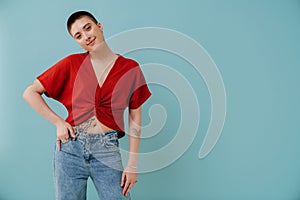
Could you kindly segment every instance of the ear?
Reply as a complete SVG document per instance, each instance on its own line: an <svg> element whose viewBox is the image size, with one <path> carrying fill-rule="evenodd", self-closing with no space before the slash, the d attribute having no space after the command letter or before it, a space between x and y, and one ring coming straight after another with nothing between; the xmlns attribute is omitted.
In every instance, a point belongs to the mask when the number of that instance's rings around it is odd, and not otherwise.
<svg viewBox="0 0 300 200"><path fill-rule="evenodd" d="M103 27L101 23L99 22L98 21L97 25L101 30L102 31L103 31Z"/></svg>

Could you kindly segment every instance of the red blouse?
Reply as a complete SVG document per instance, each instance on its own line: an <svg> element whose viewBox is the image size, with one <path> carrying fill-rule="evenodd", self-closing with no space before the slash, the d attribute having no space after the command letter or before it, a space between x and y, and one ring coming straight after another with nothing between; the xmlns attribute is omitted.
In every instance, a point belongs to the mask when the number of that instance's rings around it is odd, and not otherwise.
<svg viewBox="0 0 300 200"><path fill-rule="evenodd" d="M120 137L124 136L124 110L128 107L131 109L135 109L141 106L151 95L142 72L137 62L119 55L101 87L99 85L87 51L86 53L74 54L67 56L41 74L37 78L46 90L45 95L58 101L64 105L68 112L67 122L73 126L83 122L92 116L95 115L100 122L112 129L120 131Z"/></svg>

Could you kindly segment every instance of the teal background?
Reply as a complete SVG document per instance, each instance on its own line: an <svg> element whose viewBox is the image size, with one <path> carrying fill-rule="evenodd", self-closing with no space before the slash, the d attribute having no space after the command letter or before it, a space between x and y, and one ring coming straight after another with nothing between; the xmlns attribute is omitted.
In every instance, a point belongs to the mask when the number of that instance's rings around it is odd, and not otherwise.
<svg viewBox="0 0 300 200"><path fill-rule="evenodd" d="M182 199L199 200L293 200L300 199L300 138L299 123L300 103L299 85L300 61L299 57L300 47L300 0L255 0L251 1L241 0L158 1L78 1L70 0L34 1L0 0L0 49L1 95L0 182L0 200L12 200L55 199L52 174L52 156L55 139L55 127L29 107L22 98L23 91L39 74L67 54L81 51L80 47L69 36L65 27L66 18L75 10L90 10L103 25L106 38L129 29L152 26L173 29L188 35L199 43L206 49L217 65L223 78L227 95L227 113L225 125L221 137L213 150L205 159L199 160L198 153L209 123L210 113L210 104L209 95L201 77L195 77L191 67L181 59L165 52L146 50L132 53L128 56L135 58L141 63L153 62L164 63L181 71L191 82L200 100L201 118L198 134L193 143L180 159L164 169L139 175L139 181L132 192L133 199L152 200ZM171 101L167 101L168 93L158 86L150 86L153 96L146 104L144 111L144 124L149 121L146 110L152 104L161 102L169 113L166 125L156 137L142 142L141 151L145 152L159 148L171 138L178 125L179 116L178 103L172 94L169 94ZM49 105L63 116L67 113L60 104L48 99ZM96 199L96 192L90 182L88 199ZM126 146L127 140L123 139L121 145Z"/></svg>

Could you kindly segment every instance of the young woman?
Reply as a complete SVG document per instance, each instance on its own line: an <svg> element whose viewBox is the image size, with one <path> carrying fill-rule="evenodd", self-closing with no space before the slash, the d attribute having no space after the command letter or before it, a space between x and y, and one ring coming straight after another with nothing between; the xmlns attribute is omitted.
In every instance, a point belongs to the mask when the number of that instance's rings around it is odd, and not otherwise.
<svg viewBox="0 0 300 200"><path fill-rule="evenodd" d="M137 155L139 147L141 130L141 106L151 95L146 83L142 72L137 62L114 53L108 46L103 35L103 25L97 21L93 15L85 11L79 11L72 14L67 21L67 27L70 34L75 40L86 52L67 56L38 76L36 80L24 91L23 98L40 114L56 126L57 139L54 157L54 171L56 195L56 199L63 200L81 200L86 199L87 181L90 176L101 199L109 200L130 199L129 192L137 181ZM129 148L130 154L127 166L123 168L117 140L125 135L123 113L128 106L129 112ZM43 99L42 94L54 99L63 104L68 112L68 117L64 120L49 107Z"/></svg>

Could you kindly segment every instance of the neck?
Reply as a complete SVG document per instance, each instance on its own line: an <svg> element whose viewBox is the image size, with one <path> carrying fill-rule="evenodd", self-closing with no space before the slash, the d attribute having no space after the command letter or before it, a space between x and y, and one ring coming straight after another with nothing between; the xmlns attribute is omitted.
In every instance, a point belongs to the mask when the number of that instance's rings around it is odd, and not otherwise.
<svg viewBox="0 0 300 200"><path fill-rule="evenodd" d="M105 62L109 61L114 58L115 58L116 54L110 49L105 41L103 41L94 51L90 52L89 51L90 57L91 59L97 62Z"/></svg>

